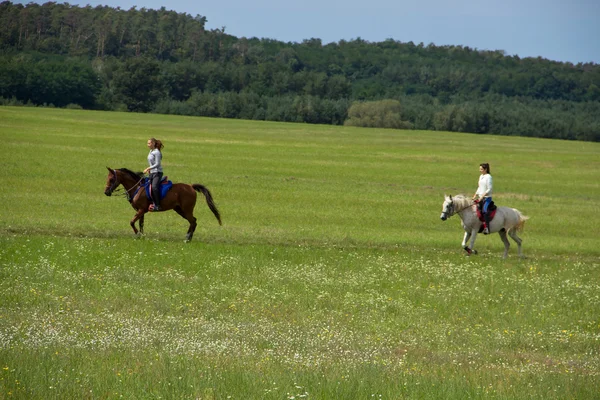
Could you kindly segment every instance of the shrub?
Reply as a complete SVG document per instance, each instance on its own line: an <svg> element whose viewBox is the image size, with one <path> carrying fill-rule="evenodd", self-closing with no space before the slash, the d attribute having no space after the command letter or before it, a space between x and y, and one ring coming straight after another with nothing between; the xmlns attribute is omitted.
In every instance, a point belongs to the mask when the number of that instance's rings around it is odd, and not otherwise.
<svg viewBox="0 0 600 400"><path fill-rule="evenodd" d="M358 102L353 103L348 111L348 118L343 124L347 126L372 127L382 128L403 129L412 129L412 123L402 120L401 115L401 103L397 100L389 100Z"/></svg>

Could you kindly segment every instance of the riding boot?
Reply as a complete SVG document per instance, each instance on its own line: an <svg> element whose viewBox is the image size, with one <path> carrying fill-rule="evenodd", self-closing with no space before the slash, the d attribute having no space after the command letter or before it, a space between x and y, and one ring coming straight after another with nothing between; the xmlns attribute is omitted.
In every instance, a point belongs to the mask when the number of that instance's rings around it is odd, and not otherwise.
<svg viewBox="0 0 600 400"><path fill-rule="evenodd" d="M485 219L483 234L486 235L490 233L490 228L489 213L485 213L484 216L484 221Z"/></svg>
<svg viewBox="0 0 600 400"><path fill-rule="evenodd" d="M153 211L160 211L160 199L161 201L160 195L161 187L162 173L155 173L157 174L153 175L151 180L152 184L152 194L154 205Z"/></svg>
<svg viewBox="0 0 600 400"><path fill-rule="evenodd" d="M153 211L160 211L160 184L156 186L158 187L153 186L152 188L153 193L152 194L154 204L154 208Z"/></svg>

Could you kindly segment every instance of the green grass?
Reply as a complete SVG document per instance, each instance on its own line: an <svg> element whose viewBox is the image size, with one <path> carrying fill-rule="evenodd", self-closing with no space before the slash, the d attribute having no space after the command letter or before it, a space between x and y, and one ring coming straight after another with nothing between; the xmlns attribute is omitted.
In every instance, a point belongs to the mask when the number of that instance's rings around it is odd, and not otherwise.
<svg viewBox="0 0 600 400"><path fill-rule="evenodd" d="M600 145L589 143L434 132L399 131L86 111L0 107L0 135L5 157L0 233L0 398L33 399L73 398L192 399L516 398L595 398L600 386L600 276L599 265ZM140 170L146 167L146 141L150 136L164 140L165 173L175 182L202 183L211 190L225 223L220 228L203 201L195 206L199 224L193 243L183 243L188 223L173 213L146 216L146 237L136 240L128 224L134 212L123 198L103 196L107 167ZM518 259L514 244L506 261L501 260L503 245L497 235L476 239L480 256L464 257L461 249L462 231L457 216L443 223L439 218L444 195L475 192L480 162L491 162L496 204L515 207L530 217L523 233L525 259Z"/></svg>

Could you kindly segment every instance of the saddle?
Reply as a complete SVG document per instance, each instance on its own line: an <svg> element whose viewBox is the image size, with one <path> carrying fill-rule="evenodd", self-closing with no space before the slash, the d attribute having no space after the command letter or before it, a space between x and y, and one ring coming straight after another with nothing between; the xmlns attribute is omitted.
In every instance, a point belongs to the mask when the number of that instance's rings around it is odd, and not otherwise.
<svg viewBox="0 0 600 400"><path fill-rule="evenodd" d="M168 180L168 176L164 176L160 184L161 188L160 193L161 200L162 199L166 196L167 192L171 189L173 184L172 181ZM147 198L152 201L152 185L149 179L150 178L145 178L144 183L143 181L142 185L145 189Z"/></svg>

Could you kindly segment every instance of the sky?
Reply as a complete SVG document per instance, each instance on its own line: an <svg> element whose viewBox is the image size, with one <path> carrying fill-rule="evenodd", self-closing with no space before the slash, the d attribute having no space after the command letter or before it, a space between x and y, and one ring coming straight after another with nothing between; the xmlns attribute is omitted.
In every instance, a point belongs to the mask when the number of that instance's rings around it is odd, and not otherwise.
<svg viewBox="0 0 600 400"><path fill-rule="evenodd" d="M376 0L310 0L296 1L274 0L89 0L70 0L71 5L104 5L129 9L134 6L138 8L159 9L164 6L168 10L207 17L207 29L225 28L225 32L236 37L253 37L274 39L286 42L301 42L306 39L319 38L323 44L359 38L371 42L379 42L388 39L405 42L441 45L461 45L480 50L503 50L507 55L523 57L538 57L575 64L590 62L600 64L600 0ZM25 4L31 1L12 1Z"/></svg>

